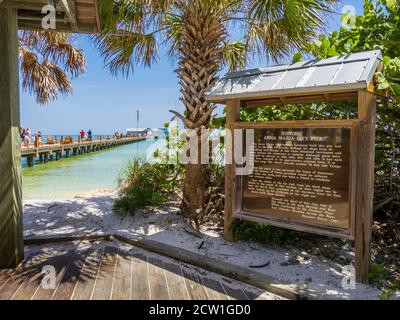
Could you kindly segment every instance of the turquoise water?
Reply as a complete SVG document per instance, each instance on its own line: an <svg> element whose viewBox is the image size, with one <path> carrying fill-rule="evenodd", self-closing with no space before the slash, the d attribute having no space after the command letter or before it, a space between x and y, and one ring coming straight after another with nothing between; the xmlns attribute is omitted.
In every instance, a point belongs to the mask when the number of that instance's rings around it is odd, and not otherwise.
<svg viewBox="0 0 400 320"><path fill-rule="evenodd" d="M45 164L36 164L32 167L22 167L23 187L23 199L67 199L72 197L78 193L91 191L97 189L116 189L118 178L127 162L138 154L140 156L144 156L148 148L154 144L155 140L146 140L104 150L76 156L72 156L68 158L63 158L57 161L53 160Z"/></svg>

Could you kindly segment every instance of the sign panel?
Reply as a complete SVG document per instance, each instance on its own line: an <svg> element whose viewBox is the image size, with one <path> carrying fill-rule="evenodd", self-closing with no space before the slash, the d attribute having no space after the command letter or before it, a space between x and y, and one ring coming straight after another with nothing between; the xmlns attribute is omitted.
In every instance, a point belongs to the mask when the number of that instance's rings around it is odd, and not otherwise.
<svg viewBox="0 0 400 320"><path fill-rule="evenodd" d="M253 216L269 220L273 226L274 222L287 223L297 225L297 229L302 230L300 226L311 226L317 229L335 231L343 234L352 235L352 206L352 168L351 164L352 144L352 127L328 127L316 128L312 127L278 128L260 128L254 129L254 144L251 148L249 155L254 164L253 170L247 175L242 176L239 186L239 204L236 211L243 215L249 214Z"/></svg>

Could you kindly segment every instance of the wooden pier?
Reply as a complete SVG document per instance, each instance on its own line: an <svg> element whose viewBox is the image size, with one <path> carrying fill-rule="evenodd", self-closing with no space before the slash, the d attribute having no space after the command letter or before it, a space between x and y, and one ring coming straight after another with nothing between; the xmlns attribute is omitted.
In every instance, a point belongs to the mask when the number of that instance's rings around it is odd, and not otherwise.
<svg viewBox="0 0 400 320"><path fill-rule="evenodd" d="M28 147L21 146L21 157L26 157L28 166L34 166L34 158L39 158L41 162L47 163L51 159L55 159L57 160L61 158L63 154L67 157L74 155L96 151L106 149L117 146L147 139L144 137L138 136L140 137L107 138L101 138L97 140L87 141L82 141L67 143L63 143L63 141L52 143L54 144L42 144L38 146L33 145Z"/></svg>

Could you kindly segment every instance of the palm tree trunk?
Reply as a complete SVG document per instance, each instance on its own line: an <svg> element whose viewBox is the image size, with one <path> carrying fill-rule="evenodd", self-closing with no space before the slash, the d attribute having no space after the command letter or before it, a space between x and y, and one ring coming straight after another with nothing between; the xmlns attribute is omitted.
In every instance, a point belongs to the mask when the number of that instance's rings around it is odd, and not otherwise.
<svg viewBox="0 0 400 320"><path fill-rule="evenodd" d="M196 130L198 145L198 160L196 164L193 163L186 165L186 174L184 184L182 211L184 216L193 220L197 224L202 213L207 196L207 190L209 185L210 175L209 165L205 164L201 164L200 143L201 140L199 136L202 128L208 128L211 114L213 110L214 106L205 100L205 91L214 84L220 65L222 50L222 44L225 33L224 27L217 15L213 15L199 5L194 4L188 6L184 20L185 21L182 41L180 49L179 69L177 71L180 80L182 99L186 111L184 116L175 113L184 123L186 128Z"/></svg>

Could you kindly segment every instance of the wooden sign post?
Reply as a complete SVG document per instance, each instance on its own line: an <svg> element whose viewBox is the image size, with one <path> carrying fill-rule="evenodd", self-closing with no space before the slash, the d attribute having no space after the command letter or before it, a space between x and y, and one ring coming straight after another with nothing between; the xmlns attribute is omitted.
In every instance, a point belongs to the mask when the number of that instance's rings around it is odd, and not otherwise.
<svg viewBox="0 0 400 320"><path fill-rule="evenodd" d="M373 208L374 178L374 150L376 99L373 82L374 73L381 68L381 54L378 50L319 60L301 62L291 65L249 70L231 73L220 79L206 95L209 102L226 104L226 126L230 133L226 135L225 206L225 240L233 240L231 225L234 219L247 220L300 231L351 240L355 243L355 269L357 282L367 283L370 263L370 249ZM354 119L291 121L268 121L262 122L240 121L240 108L278 106L288 104L307 104L338 101L357 101ZM235 140L234 130L241 130L243 139L250 130L254 137L250 148L245 151L250 171L243 175L235 161L233 149L240 146Z"/></svg>
<svg viewBox="0 0 400 320"><path fill-rule="evenodd" d="M368 283L368 277L370 262L370 251L371 233L373 214L374 174L375 135L376 101L376 97L372 93L361 91L358 94L357 142L357 175L356 208L355 252L355 261L356 277L357 281L364 283Z"/></svg>
<svg viewBox="0 0 400 320"><path fill-rule="evenodd" d="M255 160L253 173L248 176L238 176L235 172L236 167L233 163L226 165L225 188L225 240L233 241L231 226L234 218L273 225L290 229L341 238L355 241L355 265L357 282L367 283L370 259L370 248L373 202L375 110L376 97L372 93L361 91L358 95L358 118L353 120L272 121L262 122L239 122L241 101L235 100L227 102L227 129L253 129L255 133L254 156ZM297 144L286 144L290 137L299 141L300 151ZM235 144L232 133L232 142L227 144L227 154ZM281 138L287 139L285 145L277 146L276 142L281 143ZM271 165L259 166L257 160ZM270 143L259 143L257 139L268 141L269 137ZM312 143L307 147L306 139ZM307 157L312 160L304 162Z"/></svg>

